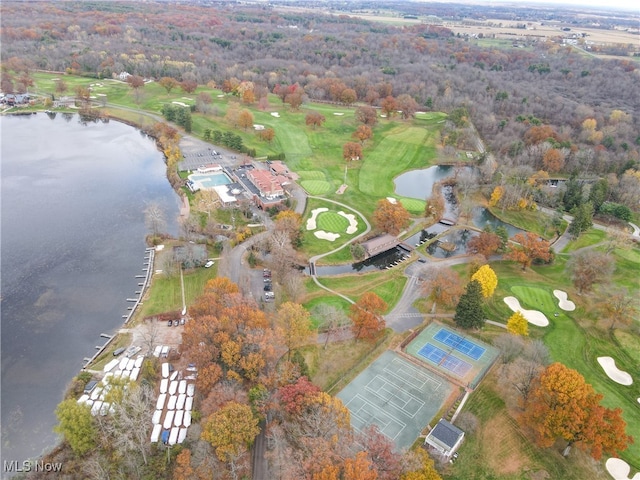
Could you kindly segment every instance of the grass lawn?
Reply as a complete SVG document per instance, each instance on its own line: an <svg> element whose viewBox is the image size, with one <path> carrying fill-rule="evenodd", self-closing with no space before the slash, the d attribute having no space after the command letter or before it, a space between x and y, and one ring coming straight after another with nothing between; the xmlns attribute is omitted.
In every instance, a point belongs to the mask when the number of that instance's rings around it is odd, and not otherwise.
<svg viewBox="0 0 640 480"><path fill-rule="evenodd" d="M602 478L602 469L577 449L573 449L570 456L566 459L562 457L559 448L540 449L522 434L520 426L510 414L500 393L496 387L497 377L495 368L474 392L464 408L478 418L480 424L475 431L468 432L460 449L460 456L457 462L445 466L441 476L446 480L515 480L537 478L576 480L583 480L593 478Z"/></svg>
<svg viewBox="0 0 640 480"><path fill-rule="evenodd" d="M589 246L597 244L605 240L607 235L605 231L594 229L596 228L591 228L586 232L580 235L576 240L572 241L567 245L563 251L563 253L569 253L576 250Z"/></svg>
<svg viewBox="0 0 640 480"><path fill-rule="evenodd" d="M314 328L322 328L323 326L324 320L315 314L315 309L320 305L325 305L334 307L336 310L344 312L345 316L347 315L351 304L342 298L331 294L328 295L316 297L309 301L303 303L304 308L310 312L311 312L311 319ZM349 319L344 321L348 323Z"/></svg>
<svg viewBox="0 0 640 480"><path fill-rule="evenodd" d="M542 338L554 361L558 361L580 372L596 391L604 396L602 404L610 408L620 407L623 411L623 417L627 423L627 432L631 434L640 431L640 411L637 407L637 400L640 396L640 381L636 380L631 386L625 387L610 380L597 362L598 356L612 356L621 370L636 372L640 369L637 341L630 332L621 332L614 335L597 323L600 321L596 300L593 295L579 296L564 271L565 259L559 256L552 266L536 266L524 272L515 264L508 262L497 262L492 265L500 281L493 299L487 302L485 309L490 317L504 322L511 313L502 300L505 295L515 295L524 306L542 311L550 320L550 325L545 328L530 326L530 335L535 338ZM640 260L638 249L614 251L616 262L616 270L613 280L617 285L630 278L635 279L635 286L627 284L631 295L638 295L637 271ZM553 289L568 291L569 299L575 302L577 307L574 312L564 312L557 307L557 301L552 294ZM636 442L620 456L636 468L640 468L640 444ZM558 317L553 316L558 311Z"/></svg>
<svg viewBox="0 0 640 480"><path fill-rule="evenodd" d="M554 237L556 232L551 223L552 217L540 211L522 210L504 210L494 207L489 209L492 214L501 220L514 226L527 231L533 232L548 240ZM562 220L562 225L559 230L563 233L567 225L566 221Z"/></svg>

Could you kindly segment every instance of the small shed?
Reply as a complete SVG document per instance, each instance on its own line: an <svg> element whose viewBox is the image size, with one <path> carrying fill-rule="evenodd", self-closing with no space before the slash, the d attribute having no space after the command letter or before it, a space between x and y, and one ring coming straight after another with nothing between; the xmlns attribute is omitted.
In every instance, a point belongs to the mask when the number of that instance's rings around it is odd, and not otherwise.
<svg viewBox="0 0 640 480"><path fill-rule="evenodd" d="M462 442L464 436L464 432L446 420L444 419L440 419L436 426L428 434L425 440L425 444L428 444L446 457L450 457L459 447Z"/></svg>

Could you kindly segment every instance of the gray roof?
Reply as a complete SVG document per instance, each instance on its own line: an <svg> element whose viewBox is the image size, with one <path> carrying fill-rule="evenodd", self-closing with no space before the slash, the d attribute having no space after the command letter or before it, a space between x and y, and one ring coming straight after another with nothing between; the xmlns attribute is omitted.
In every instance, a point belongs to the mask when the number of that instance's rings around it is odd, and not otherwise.
<svg viewBox="0 0 640 480"><path fill-rule="evenodd" d="M464 432L446 420L441 419L435 427L428 435L432 437L450 448L453 448L460 438L460 437L464 435Z"/></svg>

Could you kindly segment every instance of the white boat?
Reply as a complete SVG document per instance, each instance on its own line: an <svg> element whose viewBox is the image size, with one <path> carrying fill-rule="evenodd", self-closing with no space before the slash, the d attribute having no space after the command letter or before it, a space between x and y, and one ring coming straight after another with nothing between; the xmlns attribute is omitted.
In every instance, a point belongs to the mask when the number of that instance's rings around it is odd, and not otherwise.
<svg viewBox="0 0 640 480"><path fill-rule="evenodd" d="M103 388L101 387L96 387L91 393L90 398L95 401L96 400L100 397L100 395L102 392Z"/></svg>
<svg viewBox="0 0 640 480"><path fill-rule="evenodd" d="M176 410L176 412L174 418L174 426L178 427L182 426L183 420L184 411L182 410Z"/></svg>
<svg viewBox="0 0 640 480"><path fill-rule="evenodd" d="M151 436L151 442L154 443L158 442L162 428L162 426L163 425L158 424L154 425L153 430Z"/></svg>
<svg viewBox="0 0 640 480"><path fill-rule="evenodd" d="M193 397L187 397L186 399L185 406L185 410L190 411L192 410L193 402Z"/></svg>
<svg viewBox="0 0 640 480"><path fill-rule="evenodd" d="M82 404L86 403L86 401L90 399L89 395L85 394L83 394L77 401L77 403Z"/></svg>
<svg viewBox="0 0 640 480"><path fill-rule="evenodd" d="M188 384L187 387L186 393L188 396L193 397L195 392L195 384Z"/></svg>
<svg viewBox="0 0 640 480"><path fill-rule="evenodd" d="M185 427L189 427L191 424L191 411L185 411L183 418L183 423Z"/></svg>
<svg viewBox="0 0 640 480"><path fill-rule="evenodd" d="M122 370L119 369L114 372L113 377L115 379L120 378L122 375Z"/></svg>
<svg viewBox="0 0 640 480"><path fill-rule="evenodd" d="M153 352L153 356L157 358L161 356L160 355L162 350L162 345L157 345L159 346L156 346Z"/></svg>
<svg viewBox="0 0 640 480"><path fill-rule="evenodd" d="M159 425L161 420L161 415L162 417L163 410L155 410L152 419L152 424L155 425Z"/></svg>
<svg viewBox="0 0 640 480"><path fill-rule="evenodd" d="M180 380L178 388L178 393L183 394L187 393L186 392L187 384L186 380Z"/></svg>
<svg viewBox="0 0 640 480"><path fill-rule="evenodd" d="M121 376L121 378L130 378L131 372L130 370L123 370Z"/></svg>
<svg viewBox="0 0 640 480"><path fill-rule="evenodd" d="M136 381L138 377L140 372L140 368L135 366L131 372L130 378L132 381Z"/></svg>
<svg viewBox="0 0 640 480"><path fill-rule="evenodd" d="M162 377L164 378L168 378L169 376L169 364L165 362L165 363L162 364Z"/></svg>
<svg viewBox="0 0 640 480"><path fill-rule="evenodd" d="M128 361L125 370L129 370L130 371L134 368L135 364L135 359L128 359Z"/></svg>
<svg viewBox="0 0 640 480"><path fill-rule="evenodd" d="M175 445L177 442L177 440L179 432L179 428L177 427L173 427L171 430L168 443L170 445Z"/></svg>
<svg viewBox="0 0 640 480"><path fill-rule="evenodd" d="M186 394L179 394L178 397L176 404L176 409L179 410L183 409L185 404L186 396Z"/></svg>
<svg viewBox="0 0 640 480"><path fill-rule="evenodd" d="M119 360L117 359L113 359L104 366L103 369L104 373L109 372L119 364Z"/></svg>
<svg viewBox="0 0 640 480"><path fill-rule="evenodd" d="M168 396L164 393L161 393L158 397L156 404L156 409L161 410L165 407L164 406L166 400L166 396Z"/></svg>
<svg viewBox="0 0 640 480"><path fill-rule="evenodd" d="M164 378L166 379L162 379L160 383L160 393L162 394L167 392L168 386L168 379Z"/></svg>
<svg viewBox="0 0 640 480"><path fill-rule="evenodd" d="M177 396L175 395L171 395L169 398L167 405L167 409L172 410L174 410L176 406L177 398Z"/></svg>
<svg viewBox="0 0 640 480"><path fill-rule="evenodd" d="M177 392L178 382L176 381L171 381L169 386L169 390L168 390L171 395L175 394Z"/></svg>
<svg viewBox="0 0 640 480"><path fill-rule="evenodd" d="M144 356L138 356L135 360L134 368L141 368L142 365L144 360Z"/></svg>
<svg viewBox="0 0 640 480"><path fill-rule="evenodd" d="M114 377L114 373L113 372L109 372L105 374L102 380L102 383L106 385L108 385L111 379L112 378Z"/></svg>
<svg viewBox="0 0 640 480"><path fill-rule="evenodd" d="M171 428L172 425L175 412L174 410L168 410L164 420L163 426L166 430L167 429Z"/></svg>
<svg viewBox="0 0 640 480"><path fill-rule="evenodd" d="M163 345L161 351L161 356L166 358L168 355L170 348L169 346L165 345Z"/></svg>
<svg viewBox="0 0 640 480"><path fill-rule="evenodd" d="M125 357L123 357L119 362L118 368L120 369L118 370L125 370L128 363L129 359Z"/></svg>
<svg viewBox="0 0 640 480"><path fill-rule="evenodd" d="M187 432L187 428L181 428L178 435L177 443L179 444L183 443L186 438Z"/></svg>
<svg viewBox="0 0 640 480"><path fill-rule="evenodd" d="M177 370L175 371L171 374L170 379L172 381L176 380L176 379L178 375L178 371Z"/></svg>
<svg viewBox="0 0 640 480"><path fill-rule="evenodd" d="M100 410L100 414L101 416L105 416L110 412L108 411L112 410L111 406L109 402L103 402L101 407Z"/></svg>

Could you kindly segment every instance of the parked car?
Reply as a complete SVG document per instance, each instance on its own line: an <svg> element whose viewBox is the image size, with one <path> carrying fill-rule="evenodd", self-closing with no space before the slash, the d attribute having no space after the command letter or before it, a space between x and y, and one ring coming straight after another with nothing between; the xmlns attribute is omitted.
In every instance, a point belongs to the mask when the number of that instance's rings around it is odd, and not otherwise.
<svg viewBox="0 0 640 480"><path fill-rule="evenodd" d="M91 380L85 385L84 392L85 394L89 394L94 390L98 383L96 380Z"/></svg>
<svg viewBox="0 0 640 480"><path fill-rule="evenodd" d="M185 317L182 317L180 320L180 325L184 325L185 323Z"/></svg>
<svg viewBox="0 0 640 480"><path fill-rule="evenodd" d="M168 320L167 325L167 326L171 327L173 325L173 321L172 320Z"/></svg>
<svg viewBox="0 0 640 480"><path fill-rule="evenodd" d="M268 283L270 284L265 284L264 287L264 291L267 292L271 292L272 290L272 284Z"/></svg>
<svg viewBox="0 0 640 480"><path fill-rule="evenodd" d="M214 265L215 262L211 260L208 260L205 264L204 266L205 268L209 268Z"/></svg>
<svg viewBox="0 0 640 480"><path fill-rule="evenodd" d="M173 326L178 326L180 322L177 318L176 320L173 321Z"/></svg>

